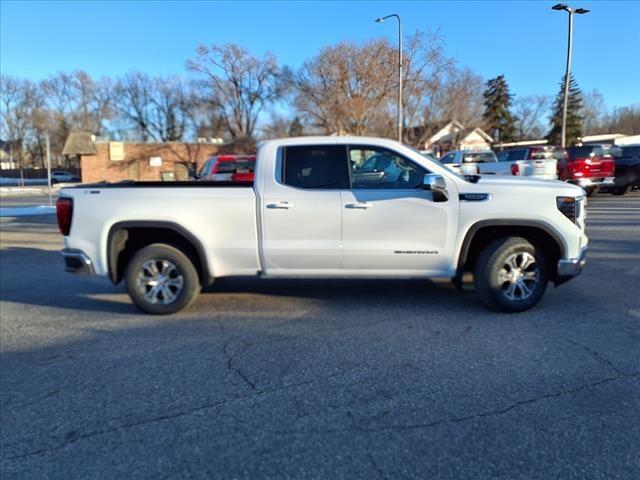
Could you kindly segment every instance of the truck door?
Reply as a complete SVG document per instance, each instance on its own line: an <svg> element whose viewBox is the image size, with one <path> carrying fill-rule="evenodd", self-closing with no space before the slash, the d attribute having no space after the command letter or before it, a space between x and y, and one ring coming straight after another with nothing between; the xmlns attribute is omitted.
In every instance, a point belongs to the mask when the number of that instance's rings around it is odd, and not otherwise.
<svg viewBox="0 0 640 480"><path fill-rule="evenodd" d="M262 206L263 238L262 253L265 270L271 275L298 273L304 275L327 274L340 268L342 256L341 240L342 216L341 191L349 188L349 173L345 145L323 144L317 145L286 146L279 148L275 171L276 175L275 182L270 182L263 193Z"/></svg>
<svg viewBox="0 0 640 480"><path fill-rule="evenodd" d="M449 267L457 229L459 200L455 184L448 185L449 199L444 202L435 202L431 192L422 189L424 175L429 172L422 166L393 151L377 146L355 145L349 147L349 157L351 169L352 189L342 192L343 222L343 273L414 275L418 274L433 275L445 272ZM370 169L373 158L377 167L377 176L371 175Z"/></svg>

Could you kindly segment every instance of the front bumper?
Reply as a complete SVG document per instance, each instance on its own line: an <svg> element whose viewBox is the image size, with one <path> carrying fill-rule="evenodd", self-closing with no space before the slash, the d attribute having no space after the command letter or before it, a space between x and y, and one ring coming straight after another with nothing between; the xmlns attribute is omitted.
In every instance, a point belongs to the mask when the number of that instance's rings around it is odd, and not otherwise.
<svg viewBox="0 0 640 480"><path fill-rule="evenodd" d="M65 262L65 271L68 272L80 275L95 275L95 271L91 260L83 251L76 249L64 249L60 252Z"/></svg>
<svg viewBox="0 0 640 480"><path fill-rule="evenodd" d="M567 280L579 274L586 263L586 258L587 248L583 247L580 252L579 258L571 259L559 259L557 266L557 276L561 279Z"/></svg>

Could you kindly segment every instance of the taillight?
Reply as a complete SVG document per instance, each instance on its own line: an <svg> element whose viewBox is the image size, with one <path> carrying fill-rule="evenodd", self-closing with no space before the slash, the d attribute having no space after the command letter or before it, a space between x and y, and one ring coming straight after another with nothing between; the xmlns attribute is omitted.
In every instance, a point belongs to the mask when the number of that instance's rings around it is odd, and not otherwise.
<svg viewBox="0 0 640 480"><path fill-rule="evenodd" d="M511 174L515 176L519 175L519 165L515 163L511 165Z"/></svg>
<svg viewBox="0 0 640 480"><path fill-rule="evenodd" d="M70 232L72 218L73 212L73 199L66 197L60 197L56 203L56 212L59 229L62 235L67 236Z"/></svg>
<svg viewBox="0 0 640 480"><path fill-rule="evenodd" d="M478 165L476 165L476 174L479 175L480 173L480 169Z"/></svg>

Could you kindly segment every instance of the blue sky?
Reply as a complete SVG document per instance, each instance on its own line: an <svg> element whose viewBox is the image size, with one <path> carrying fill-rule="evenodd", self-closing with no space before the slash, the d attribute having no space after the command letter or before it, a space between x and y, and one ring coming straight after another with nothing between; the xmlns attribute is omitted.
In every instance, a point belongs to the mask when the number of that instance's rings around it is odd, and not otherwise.
<svg viewBox="0 0 640 480"><path fill-rule="evenodd" d="M241 43L256 55L271 50L282 63L295 67L318 52L321 47L345 39L363 41L378 36L389 35L395 42L396 28L394 23L374 24L373 18L394 12L402 16L405 33L439 28L446 38L446 53L487 78L505 73L513 93L521 95L538 93L555 94L565 66L567 14L549 9L555 2L458 1L392 2L298 2L292 1L270 2L184 2L162 1L126 2L2 2L0 8L0 68L2 73L27 77L38 80L60 70L84 69L94 76L116 76L135 68L150 73L185 73L185 63L198 43ZM591 13L576 17L573 71L583 91L599 89L609 107L640 103L640 1L621 1L591 2L582 1L571 6L589 8Z"/></svg>

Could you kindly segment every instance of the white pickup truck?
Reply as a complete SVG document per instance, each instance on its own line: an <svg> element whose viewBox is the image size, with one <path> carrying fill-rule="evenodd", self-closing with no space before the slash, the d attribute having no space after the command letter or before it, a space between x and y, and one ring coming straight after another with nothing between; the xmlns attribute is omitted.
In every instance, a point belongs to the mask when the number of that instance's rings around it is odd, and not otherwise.
<svg viewBox="0 0 640 480"><path fill-rule="evenodd" d="M466 174L522 176L539 179L550 180L557 180L557 158L554 157L555 151L554 147L541 146L543 147L513 148L502 151L497 156L492 150L456 150L448 153L439 161L455 173Z"/></svg>
<svg viewBox="0 0 640 480"><path fill-rule="evenodd" d="M587 238L584 233L585 199L583 189L563 182L532 180L514 177L462 177L407 146L391 140L357 137L301 137L264 142L259 148L254 183L190 182L141 182L83 185L62 189L57 205L58 222L64 237L63 255L67 271L109 277L114 284L123 280L134 303L144 311L156 314L172 313L188 306L203 287L220 277L255 275L268 277L451 278L458 287L465 272L472 272L477 293L487 305L499 311L514 312L529 309L541 299L549 280L559 284L578 274L586 261Z"/></svg>

